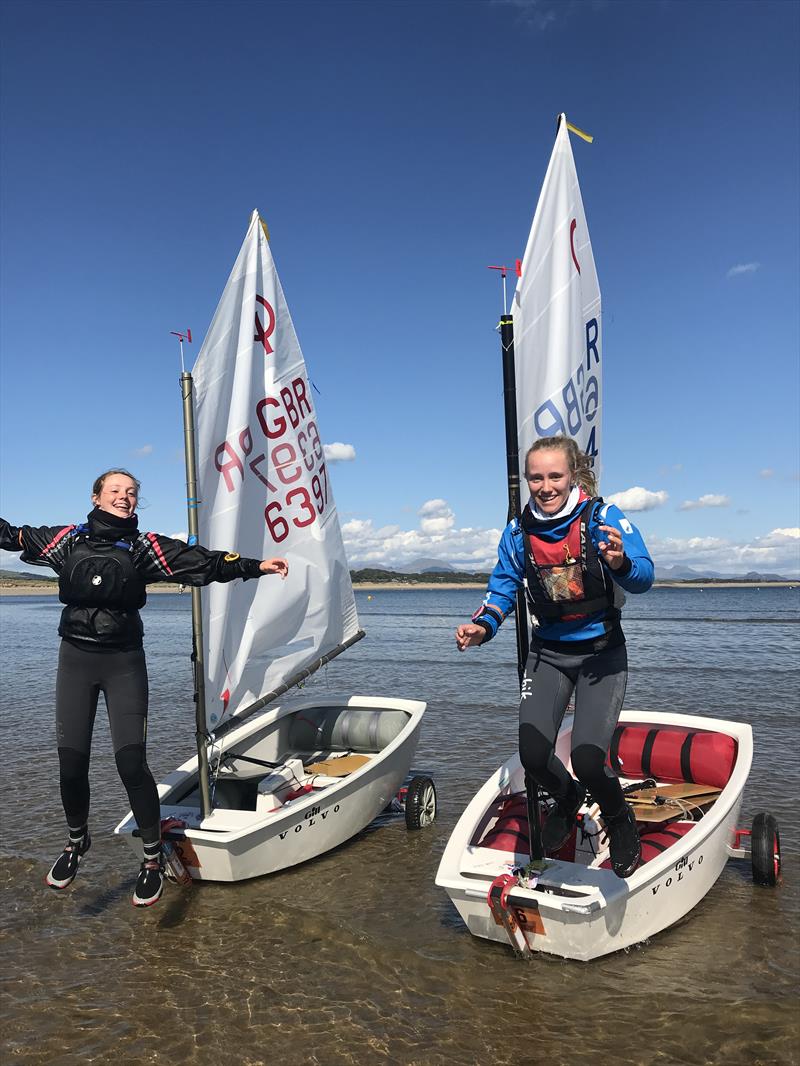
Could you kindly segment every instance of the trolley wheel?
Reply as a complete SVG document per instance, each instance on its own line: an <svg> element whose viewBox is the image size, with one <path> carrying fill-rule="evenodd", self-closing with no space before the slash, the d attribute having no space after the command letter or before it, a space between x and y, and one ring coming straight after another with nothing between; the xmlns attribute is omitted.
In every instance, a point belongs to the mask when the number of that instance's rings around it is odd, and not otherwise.
<svg viewBox="0 0 800 1066"><path fill-rule="evenodd" d="M779 882L781 866L780 840L777 820L770 814L762 812L756 815L753 821L751 839L751 858L753 879L756 884L773 887Z"/></svg>
<svg viewBox="0 0 800 1066"><path fill-rule="evenodd" d="M406 829L411 830L418 830L432 824L435 819L437 811L437 797L433 780L427 776L420 775L414 777L409 784L405 799L405 813Z"/></svg>

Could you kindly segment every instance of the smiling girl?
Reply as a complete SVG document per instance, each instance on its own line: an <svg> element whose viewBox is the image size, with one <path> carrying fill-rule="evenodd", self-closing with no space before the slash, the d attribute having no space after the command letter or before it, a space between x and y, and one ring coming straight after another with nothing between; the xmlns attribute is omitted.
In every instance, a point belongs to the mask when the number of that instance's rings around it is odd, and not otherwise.
<svg viewBox="0 0 800 1066"><path fill-rule="evenodd" d="M125 469L108 470L94 481L91 499L94 506L84 524L49 527L13 526L0 518L0 548L20 552L22 562L51 567L59 576L59 598L64 605L58 631L61 637L56 688L56 722L61 794L70 840L44 878L53 890L70 886L92 842L88 828L90 747L99 694L103 691L110 724L116 764L140 831L144 855L131 902L138 906L152 905L160 898L163 888L159 795L146 761L146 724L148 708L148 683L139 610L146 604L146 585L164 580L197 586L274 574L286 578L289 567L284 559L255 560L186 543L154 533L139 532L136 512L140 483Z"/></svg>
<svg viewBox="0 0 800 1066"><path fill-rule="evenodd" d="M457 627L456 641L460 651L491 639L507 615L514 609L517 590L524 585L533 622L531 645L522 684L519 718L519 749L522 766L555 801L542 828L544 850L552 854L566 842L588 789L599 804L609 839L612 867L619 877L629 877L640 859L640 845L633 812L625 800L617 777L605 762L621 709L627 681L627 653L620 618L625 593L644 593L653 583L654 567L640 534L617 507L599 499L590 461L571 439L558 436L538 440L527 452L525 475L531 497L519 520L514 519L504 531L484 601L471 622ZM556 738L573 691L575 703L571 759L577 782L555 754Z"/></svg>

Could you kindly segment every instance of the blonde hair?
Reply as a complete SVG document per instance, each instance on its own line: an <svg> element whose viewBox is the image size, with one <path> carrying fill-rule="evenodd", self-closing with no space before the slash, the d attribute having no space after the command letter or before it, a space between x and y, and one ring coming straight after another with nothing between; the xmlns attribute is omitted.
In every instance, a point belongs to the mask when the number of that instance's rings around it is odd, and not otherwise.
<svg viewBox="0 0 800 1066"><path fill-rule="evenodd" d="M114 468L106 471L97 477L93 483L92 494L93 497L98 496L102 489L105 480L112 475L119 474L129 477L134 482L136 489L137 499L140 493L141 483L128 470L121 468Z"/></svg>
<svg viewBox="0 0 800 1066"><path fill-rule="evenodd" d="M569 468L572 482L584 490L591 497L598 495L598 488L592 462L588 455L580 449L573 439L562 435L557 435L538 439L528 450L525 459L525 472L527 473L528 458L534 453L544 450L561 450L565 455Z"/></svg>

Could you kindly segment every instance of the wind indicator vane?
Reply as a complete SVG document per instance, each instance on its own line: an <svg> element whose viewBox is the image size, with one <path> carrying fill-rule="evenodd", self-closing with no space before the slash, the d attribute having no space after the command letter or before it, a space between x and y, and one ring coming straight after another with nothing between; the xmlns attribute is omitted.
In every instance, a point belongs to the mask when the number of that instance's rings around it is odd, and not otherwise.
<svg viewBox="0 0 800 1066"><path fill-rule="evenodd" d="M503 315L507 316L507 302L506 279L507 273L511 268L504 265L490 265L486 268L502 272L501 273L503 292ZM521 277L522 267L522 263L521 259L516 259L514 269L517 277Z"/></svg>
<svg viewBox="0 0 800 1066"><path fill-rule="evenodd" d="M186 374L185 371L183 345L185 339L188 343L192 343L192 338L191 329L187 327L186 332L184 333L174 331L170 331L171 335L176 336L179 340L181 365L182 373Z"/></svg>

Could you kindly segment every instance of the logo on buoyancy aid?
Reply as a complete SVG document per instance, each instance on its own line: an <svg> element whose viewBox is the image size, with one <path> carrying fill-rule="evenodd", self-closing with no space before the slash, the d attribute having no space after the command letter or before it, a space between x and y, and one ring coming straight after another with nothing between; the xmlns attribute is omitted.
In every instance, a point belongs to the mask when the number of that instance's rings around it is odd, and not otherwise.
<svg viewBox="0 0 800 1066"><path fill-rule="evenodd" d="M588 530L588 525L596 506L603 503L601 497L587 500L584 506L567 525L562 527L562 534L555 539L542 536L548 524L535 521L528 506L523 512L521 524L525 538L526 584L531 612L542 621L569 621L610 608L614 603L614 591Z"/></svg>
<svg viewBox="0 0 800 1066"><path fill-rule="evenodd" d="M146 586L143 578L134 565L132 557L133 545L127 539L114 542L90 541L85 530L78 526L59 577L59 597L62 602L71 606L99 608L112 608L130 611L137 610L144 605L146 598Z"/></svg>

